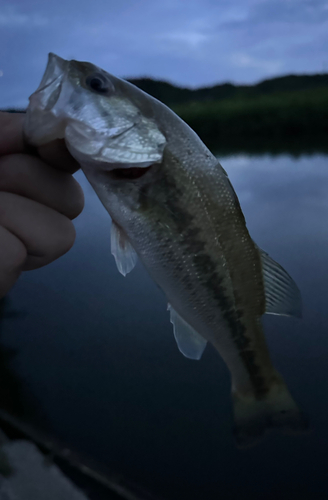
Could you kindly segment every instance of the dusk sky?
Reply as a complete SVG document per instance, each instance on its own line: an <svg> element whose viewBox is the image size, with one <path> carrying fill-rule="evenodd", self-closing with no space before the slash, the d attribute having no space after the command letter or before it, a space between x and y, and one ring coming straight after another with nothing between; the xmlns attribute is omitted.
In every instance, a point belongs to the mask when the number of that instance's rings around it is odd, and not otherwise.
<svg viewBox="0 0 328 500"><path fill-rule="evenodd" d="M148 76L169 81L182 86L195 87L206 86L229 81L235 83L252 83L278 75L328 72L328 0L177 0L48 0L0 0L0 108L26 106L28 97L37 87L46 65L48 52L53 52L65 58L91 61L116 76L127 77Z"/></svg>

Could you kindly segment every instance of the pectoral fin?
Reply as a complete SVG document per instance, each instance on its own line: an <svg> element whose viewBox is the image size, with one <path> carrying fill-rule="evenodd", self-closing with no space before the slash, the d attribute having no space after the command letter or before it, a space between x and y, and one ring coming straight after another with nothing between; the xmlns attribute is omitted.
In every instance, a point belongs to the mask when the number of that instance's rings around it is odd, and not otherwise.
<svg viewBox="0 0 328 500"><path fill-rule="evenodd" d="M130 243L122 229L112 220L111 231L111 252L115 259L117 267L120 273L124 276L128 273L135 267L137 260L137 255L134 249Z"/></svg>
<svg viewBox="0 0 328 500"><path fill-rule="evenodd" d="M182 319L180 315L174 310L170 304L168 304L168 309L170 312L170 320L173 325L174 335L179 349L182 354L187 357L193 359L200 359L205 348L207 343L207 341Z"/></svg>
<svg viewBox="0 0 328 500"><path fill-rule="evenodd" d="M267 254L263 250L259 249L262 265L266 303L266 309L264 313L271 314L302 317L302 302L300 292L296 284L286 271Z"/></svg>

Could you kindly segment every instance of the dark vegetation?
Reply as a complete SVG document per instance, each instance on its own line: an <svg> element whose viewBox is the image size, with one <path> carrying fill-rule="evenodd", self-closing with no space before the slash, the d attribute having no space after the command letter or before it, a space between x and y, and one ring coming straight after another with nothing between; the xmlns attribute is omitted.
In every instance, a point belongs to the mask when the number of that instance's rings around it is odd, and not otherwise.
<svg viewBox="0 0 328 500"><path fill-rule="evenodd" d="M280 153L287 150L295 154L303 152L328 151L328 74L318 74L320 75L288 76L271 79L252 86L225 84L195 90L176 87L170 83L148 79L129 80L145 91L168 105L192 127L210 148L222 154L236 151Z"/></svg>
<svg viewBox="0 0 328 500"><path fill-rule="evenodd" d="M129 79L130 82L168 105L173 106L177 104L186 104L194 101L201 102L222 100L229 99L244 99L255 98L279 92L289 92L311 90L322 88L328 89L328 74L320 74L316 75L294 75L279 77L263 81L255 85L235 85L227 83L196 89L181 88L167 82L147 78L135 79Z"/></svg>
<svg viewBox="0 0 328 500"><path fill-rule="evenodd" d="M316 75L290 75L266 80L254 85L235 85L228 83L197 89L180 88L167 82L154 80L149 78L131 79L129 81L169 106L190 125L210 148L219 154L227 154L239 151L251 153L269 152L273 153L289 152L295 154L318 152L328 153L328 74L318 74Z"/></svg>

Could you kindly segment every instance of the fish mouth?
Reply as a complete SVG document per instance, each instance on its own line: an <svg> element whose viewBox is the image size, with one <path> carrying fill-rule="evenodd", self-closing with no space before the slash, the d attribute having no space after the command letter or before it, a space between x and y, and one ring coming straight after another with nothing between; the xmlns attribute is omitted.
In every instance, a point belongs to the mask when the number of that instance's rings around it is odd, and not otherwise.
<svg viewBox="0 0 328 500"><path fill-rule="evenodd" d="M62 88L61 87L62 83L62 77L60 76L56 76L50 81L46 83L42 86L40 85L38 89L37 88L37 92L43 92L47 90L48 88L53 87L58 83L58 87Z"/></svg>
<svg viewBox="0 0 328 500"><path fill-rule="evenodd" d="M65 116L61 110L64 107L55 105L66 96L62 93L64 80L68 70L69 62L50 52L48 57L48 61L45 72L37 89L29 98L30 103L27 109L24 127L24 136L27 142L34 146L39 146L57 139L61 139L65 137L66 121Z"/></svg>
<svg viewBox="0 0 328 500"><path fill-rule="evenodd" d="M104 139L104 135L78 119L75 119L70 110L70 102L72 95L78 91L73 87L68 77L71 65L76 65L77 61L67 61L56 55L51 52L48 56L48 62L44 74L38 87L34 93L29 97L30 102L27 111L24 129L24 134L27 142L34 146L39 146L57 139L65 138L76 152L80 154L88 153L97 154L101 148L100 144ZM114 127L106 131L107 139L117 139L135 127L136 123L132 123L127 125ZM94 144L89 147L91 141Z"/></svg>
<svg viewBox="0 0 328 500"><path fill-rule="evenodd" d="M48 58L48 62L43 76L38 88L32 95L29 100L32 101L37 95L40 107L43 106L43 112L52 109L55 105L60 95L65 77L68 71L70 62L63 59L53 53L49 53Z"/></svg>
<svg viewBox="0 0 328 500"><path fill-rule="evenodd" d="M70 62L65 60L53 53L48 53L48 62L45 71L38 88L35 93L42 91L54 82L57 78L62 78L67 71Z"/></svg>
<svg viewBox="0 0 328 500"><path fill-rule="evenodd" d="M147 167L138 167L120 168L116 168L110 171L110 174L113 179L120 180L133 180L138 179L146 174L152 167L152 165L151 165Z"/></svg>

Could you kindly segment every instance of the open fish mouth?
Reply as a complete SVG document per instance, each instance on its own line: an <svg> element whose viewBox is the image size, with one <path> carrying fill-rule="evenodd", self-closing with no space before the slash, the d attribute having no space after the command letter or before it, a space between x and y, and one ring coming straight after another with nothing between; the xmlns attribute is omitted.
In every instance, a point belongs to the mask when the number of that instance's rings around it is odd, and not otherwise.
<svg viewBox="0 0 328 500"><path fill-rule="evenodd" d="M57 79L63 77L67 70L69 65L69 61L66 61L58 56L52 53L50 53L48 57L48 62L43 76L38 88L35 93L44 90L46 87Z"/></svg>
<svg viewBox="0 0 328 500"><path fill-rule="evenodd" d="M54 54L50 53L48 59L48 63L46 69L39 86L35 92L30 96L30 107L35 108L40 111L49 111L54 108L58 100L62 95L63 84L69 68L69 62L59 57ZM58 110L53 110L54 115L58 116Z"/></svg>
<svg viewBox="0 0 328 500"><path fill-rule="evenodd" d="M38 146L53 141L53 140L65 137L66 121L63 110L65 107L63 102L58 105L58 101L64 99L63 90L63 84L69 63L61 58L53 54L49 54L48 64L39 86L33 94L29 97L30 104L27 110L24 128L24 134L28 143Z"/></svg>
<svg viewBox="0 0 328 500"><path fill-rule="evenodd" d="M113 179L122 180L134 180L144 176L152 167L152 165L151 165L147 167L140 167L120 168L116 168L111 170L111 175Z"/></svg>
<svg viewBox="0 0 328 500"><path fill-rule="evenodd" d="M62 77L58 76L55 76L52 81L45 83L42 87L40 83L40 85L37 91L40 92L44 91L45 90L49 87L54 85Z"/></svg>

